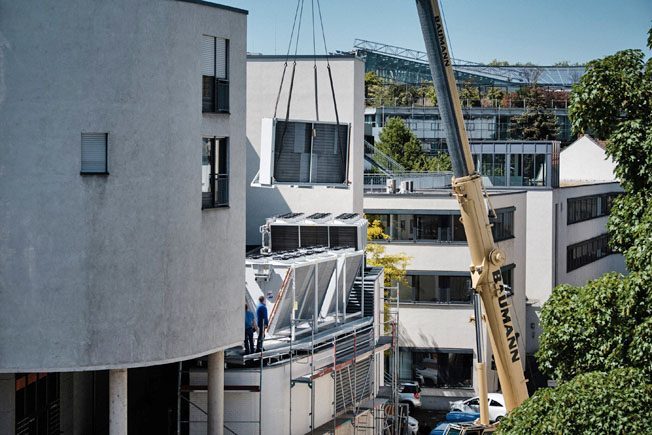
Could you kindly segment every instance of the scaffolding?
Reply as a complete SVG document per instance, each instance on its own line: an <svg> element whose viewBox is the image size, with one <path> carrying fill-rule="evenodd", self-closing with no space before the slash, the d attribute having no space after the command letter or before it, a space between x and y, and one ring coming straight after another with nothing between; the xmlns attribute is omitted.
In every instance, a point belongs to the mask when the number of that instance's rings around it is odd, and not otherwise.
<svg viewBox="0 0 652 435"><path fill-rule="evenodd" d="M349 294L335 304L338 308L334 318L327 322L319 316L319 310L315 309L311 313L312 319L295 319L293 311L288 336L265 341L265 348L258 353L247 355L227 353L226 361L231 367L240 366L249 372L242 372L242 384L232 385L225 380L225 393L257 394L258 409L256 419L252 413L241 419L227 420L226 409L224 432L230 434L265 433L263 411L265 374L267 369L281 368L283 374L289 372L289 400L288 425L290 434L304 433L306 421L305 411L309 412L309 434L336 434L343 425L351 425L355 434L399 433L406 411L398 403L398 385L395 375L391 385L391 396L379 399L376 394L385 377L383 366L385 352L394 353L398 348L398 304L385 316L383 269L378 267L360 268ZM177 435L202 432L207 416L207 410L198 403L204 401L200 394L208 392L202 378L205 368L200 364L196 369L179 362L177 405ZM289 272L282 281L282 286L293 307L297 306L294 296L294 273ZM324 399L332 396L330 419L324 425ZM310 396L310 404L296 408L298 402L292 398L298 393L302 397ZM332 391L325 394L322 385L331 385ZM276 394L267 388L267 400ZM316 284L319 266L316 266L314 279ZM390 358L397 365L399 358ZM236 376L241 369L233 368ZM252 404L252 399L243 399L247 403ZM316 292L309 297L318 298ZM386 326L391 335L386 335Z"/></svg>

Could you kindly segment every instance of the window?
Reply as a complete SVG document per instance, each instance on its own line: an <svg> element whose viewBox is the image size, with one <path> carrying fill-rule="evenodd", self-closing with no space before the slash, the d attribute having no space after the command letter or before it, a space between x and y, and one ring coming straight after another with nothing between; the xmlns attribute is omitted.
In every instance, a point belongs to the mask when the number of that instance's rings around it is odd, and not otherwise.
<svg viewBox="0 0 652 435"><path fill-rule="evenodd" d="M81 174L108 174L107 158L108 152L108 133L81 133Z"/></svg>
<svg viewBox="0 0 652 435"><path fill-rule="evenodd" d="M15 433L36 434L48 434L59 433L60 427L60 385L58 373L16 373L15 378Z"/></svg>
<svg viewBox="0 0 652 435"><path fill-rule="evenodd" d="M472 376L473 352L469 349L444 350L440 349L415 349L400 348L399 355L401 361L399 377L410 379L422 380L425 386L432 386L440 388L472 387Z"/></svg>
<svg viewBox="0 0 652 435"><path fill-rule="evenodd" d="M226 39L203 35L202 58L202 112L218 112L229 113L229 91L228 68L228 55L229 41Z"/></svg>
<svg viewBox="0 0 652 435"><path fill-rule="evenodd" d="M569 198L567 201L567 224L571 224L609 215L614 200L620 193L610 192L612 193L574 198Z"/></svg>
<svg viewBox="0 0 652 435"><path fill-rule="evenodd" d="M471 303L472 290L471 289L471 279L470 274L456 275L437 275L429 273L408 272L405 278L406 283L398 283L399 295L400 301L405 302L425 302L443 304L467 304Z"/></svg>
<svg viewBox="0 0 652 435"><path fill-rule="evenodd" d="M567 272L574 270L614 253L608 244L609 242L609 237L607 233L599 236L567 247Z"/></svg>
<svg viewBox="0 0 652 435"><path fill-rule="evenodd" d="M466 242L466 237L462 223L460 221L460 214L456 211L449 211L445 214L422 214L418 215L406 214L367 214L367 218L370 223L376 219L380 220L385 234L390 235L391 241L400 242L431 242L435 243L446 242Z"/></svg>
<svg viewBox="0 0 652 435"><path fill-rule="evenodd" d="M496 218L490 217L490 222L493 222L492 232L495 242L515 237L514 236L514 208L510 208L506 209L500 209L496 210Z"/></svg>
<svg viewBox="0 0 652 435"><path fill-rule="evenodd" d="M228 206L228 189L229 185L228 178L228 138L205 138L202 139L202 209Z"/></svg>

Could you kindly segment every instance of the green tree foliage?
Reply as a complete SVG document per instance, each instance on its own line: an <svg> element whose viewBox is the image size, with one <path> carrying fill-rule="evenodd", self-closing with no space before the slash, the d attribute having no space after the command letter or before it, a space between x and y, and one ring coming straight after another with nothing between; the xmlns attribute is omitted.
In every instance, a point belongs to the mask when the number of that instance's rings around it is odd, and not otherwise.
<svg viewBox="0 0 652 435"><path fill-rule="evenodd" d="M607 140L606 152L616 163L615 173L627 193L614 201L608 225L613 247L624 254L628 268L632 270L641 270L649 265L652 260L652 241L650 237L652 226L652 139L652 58L645 61L642 50L625 50L604 58L587 63L587 72L573 88L570 99L569 116L574 133L590 132L599 138ZM648 35L648 47L652 49L652 27Z"/></svg>
<svg viewBox="0 0 652 435"><path fill-rule="evenodd" d="M401 118L390 118L379 134L379 140L376 144L377 148L398 162L409 171L447 171L452 169L449 156L439 153L436 157L428 156L422 148L421 143L416 136L405 124Z"/></svg>
<svg viewBox="0 0 652 435"><path fill-rule="evenodd" d="M533 86L528 88L525 97L527 107L522 114L512 118L508 131L511 135L513 139L528 140L553 140L559 135L560 130L557 118L551 111L546 110L546 97L545 92L539 87Z"/></svg>
<svg viewBox="0 0 652 435"><path fill-rule="evenodd" d="M464 83L464 84L459 94L460 101L462 106L467 107L479 107L481 102L480 93L478 88L474 86L468 81Z"/></svg>
<svg viewBox="0 0 652 435"><path fill-rule="evenodd" d="M605 372L593 372L580 375L554 389L541 389L533 396L501 420L496 434L524 435L537 434L541 435L578 434L592 435L597 434L638 434L649 433L652 426L652 389L648 375L639 370L628 368L623 368Z"/></svg>
<svg viewBox="0 0 652 435"><path fill-rule="evenodd" d="M562 285L554 289L552 295L542 308L540 322L543 332L539 339L539 350L536 354L541 370L559 381L568 381L578 374L594 371L605 371L628 366L640 369L652 378L652 361L644 350L652 348L649 326L652 322L652 293L649 289L650 273L633 272L626 276L611 272L580 287Z"/></svg>
<svg viewBox="0 0 652 435"><path fill-rule="evenodd" d="M375 98L383 86L383 82L374 71L370 71L365 74L365 98Z"/></svg>

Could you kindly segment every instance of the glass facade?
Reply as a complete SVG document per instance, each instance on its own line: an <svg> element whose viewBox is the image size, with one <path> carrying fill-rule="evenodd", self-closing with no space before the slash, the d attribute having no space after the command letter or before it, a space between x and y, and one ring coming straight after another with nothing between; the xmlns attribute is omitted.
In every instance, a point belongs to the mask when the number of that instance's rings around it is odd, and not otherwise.
<svg viewBox="0 0 652 435"><path fill-rule="evenodd" d="M599 236L567 247L567 272L577 269L614 253L614 252L609 246L609 234L604 234Z"/></svg>
<svg viewBox="0 0 652 435"><path fill-rule="evenodd" d="M471 349L428 349L400 348L399 352L400 364L399 379L420 381L424 386L442 388L461 388L472 387L473 359L473 353Z"/></svg>

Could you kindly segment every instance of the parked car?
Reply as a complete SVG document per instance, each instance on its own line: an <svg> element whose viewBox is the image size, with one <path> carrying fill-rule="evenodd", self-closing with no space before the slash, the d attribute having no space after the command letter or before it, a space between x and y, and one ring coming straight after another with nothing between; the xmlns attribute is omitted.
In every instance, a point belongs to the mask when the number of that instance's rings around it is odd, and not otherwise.
<svg viewBox="0 0 652 435"><path fill-rule="evenodd" d="M489 417L491 421L498 421L508 413L505 407L505 402L502 394L498 393L488 393L489 409ZM466 411L479 412L479 397L477 396L466 400L461 400L453 402L450 402L450 407L451 411Z"/></svg>
<svg viewBox="0 0 652 435"><path fill-rule="evenodd" d="M410 416L408 416L408 422L407 420L408 428L408 434L411 435L418 435L419 425L419 421L414 418Z"/></svg>
<svg viewBox="0 0 652 435"><path fill-rule="evenodd" d="M418 435L419 425L419 421L414 418L408 415L406 420L403 416L403 425L407 425L407 435ZM389 415L391 416L387 416L387 420L386 423L390 428L393 424L393 416Z"/></svg>
<svg viewBox="0 0 652 435"><path fill-rule="evenodd" d="M440 422L430 433L430 435L444 435L450 424L449 422Z"/></svg>
<svg viewBox="0 0 652 435"><path fill-rule="evenodd" d="M415 408L420 408L422 405L420 398L420 394L421 388L417 382L404 382L399 385L399 402L408 404L411 414Z"/></svg>

